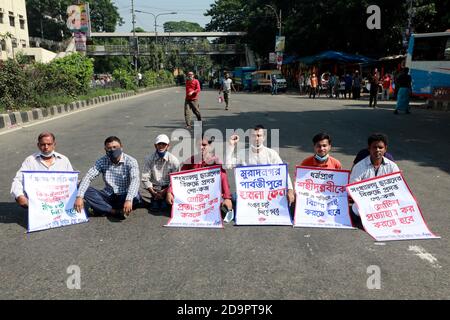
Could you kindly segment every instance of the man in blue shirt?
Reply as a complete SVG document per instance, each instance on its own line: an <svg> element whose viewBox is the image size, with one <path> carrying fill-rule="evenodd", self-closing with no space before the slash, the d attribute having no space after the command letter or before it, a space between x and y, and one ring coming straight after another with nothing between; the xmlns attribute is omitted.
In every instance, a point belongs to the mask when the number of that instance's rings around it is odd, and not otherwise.
<svg viewBox="0 0 450 320"><path fill-rule="evenodd" d="M139 186L139 170L137 160L123 152L122 144L119 138L112 136L105 139L104 146L106 155L97 160L94 166L90 169L82 180L80 184L74 207L80 213L84 205L84 199L88 203L95 213L102 214L111 215L122 219L127 217L136 206L140 203ZM100 174L102 174L106 187L101 191L89 186L92 180Z"/></svg>

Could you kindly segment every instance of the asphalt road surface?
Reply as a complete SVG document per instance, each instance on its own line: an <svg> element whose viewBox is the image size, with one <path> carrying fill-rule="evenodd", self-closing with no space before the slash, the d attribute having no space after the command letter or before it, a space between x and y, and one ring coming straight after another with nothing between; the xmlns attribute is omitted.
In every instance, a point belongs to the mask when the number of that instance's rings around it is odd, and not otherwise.
<svg viewBox="0 0 450 320"><path fill-rule="evenodd" d="M53 120L31 125L0 135L1 158L0 177L0 299L450 299L450 214L449 210L450 178L449 145L450 127L450 113L413 108L411 115L392 114L394 102L380 102L377 110L368 109L368 101L339 100L322 98L313 100L293 94L273 96L266 94L232 94L231 110L225 112L223 104L217 103L217 91L203 91L200 102L205 129L216 128L225 133L225 129L245 129L259 123L270 129L280 129L280 156L289 164L291 178L296 164L312 153L311 137L324 129L333 137L333 156L340 160L345 168L349 169L356 153L366 146L367 135L375 131L385 132L390 138L389 147L418 201L430 229L443 238L435 240L376 242L363 230L346 230L302 228L283 226L236 226L226 224L224 229L191 229L162 227L168 220L168 214L153 214L144 209L135 210L129 219L119 222L103 217L92 217L88 223L26 234L26 212L14 204L9 195L11 181L25 157L36 151L36 138L41 131L50 130L56 134L58 151L69 157L73 166L83 175L103 153L103 140L110 135L117 135L124 142L124 151L137 159L141 169L146 154L153 151L153 139L160 133L171 135L173 131L184 127L183 112L184 88L179 87L161 90L86 110ZM67 288L68 266L79 266L81 274L81 289ZM368 289L369 266L377 266L381 272L381 289ZM100 176L92 186L102 187ZM234 191L234 182L229 171L230 182Z"/></svg>

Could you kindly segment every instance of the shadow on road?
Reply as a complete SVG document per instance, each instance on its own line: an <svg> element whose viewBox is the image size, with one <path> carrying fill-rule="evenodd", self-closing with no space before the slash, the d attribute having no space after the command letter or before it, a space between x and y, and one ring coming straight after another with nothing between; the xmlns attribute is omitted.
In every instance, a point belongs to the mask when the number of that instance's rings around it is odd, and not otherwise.
<svg viewBox="0 0 450 320"><path fill-rule="evenodd" d="M20 208L16 203L10 202L0 202L0 224L6 224L13 223L17 224L27 230L28 223L28 219L27 210Z"/></svg>
<svg viewBox="0 0 450 320"><path fill-rule="evenodd" d="M326 131L332 136L334 153L338 159L337 153L354 157L358 151L367 146L367 137L374 132L383 132L389 136L389 151L397 161L404 160L410 161L424 167L435 167L450 173L450 164L447 157L450 152L450 144L444 143L450 135L450 113L418 109L412 109L412 114L408 115L403 114L395 115L389 106L385 106L375 109L370 108L360 109L352 108L310 111L280 111L276 111L246 112L239 112L236 105L236 111L215 116L205 113L203 125L203 131L214 128L219 129L225 138L226 129L241 129L245 130L257 124L262 124L268 129L279 129L279 148L294 149L303 153L312 153L312 138L316 133ZM300 157L294 161L296 165L304 159ZM270 130L266 141L271 142ZM282 149L281 158L285 157Z"/></svg>

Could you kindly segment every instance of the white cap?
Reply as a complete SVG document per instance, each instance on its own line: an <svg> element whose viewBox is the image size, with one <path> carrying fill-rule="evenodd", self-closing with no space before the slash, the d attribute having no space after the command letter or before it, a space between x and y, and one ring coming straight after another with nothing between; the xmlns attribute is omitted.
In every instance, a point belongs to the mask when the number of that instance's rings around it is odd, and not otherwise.
<svg viewBox="0 0 450 320"><path fill-rule="evenodd" d="M161 134L157 136L155 140L155 144L162 143L169 144L170 142L170 140L167 135L163 134Z"/></svg>

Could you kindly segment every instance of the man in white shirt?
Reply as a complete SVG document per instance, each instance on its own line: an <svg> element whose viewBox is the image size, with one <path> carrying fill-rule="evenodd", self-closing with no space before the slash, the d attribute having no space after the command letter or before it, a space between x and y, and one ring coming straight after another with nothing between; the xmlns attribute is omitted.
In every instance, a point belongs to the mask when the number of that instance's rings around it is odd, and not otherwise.
<svg viewBox="0 0 450 320"><path fill-rule="evenodd" d="M180 163L178 159L168 151L170 144L170 140L168 136L164 134L159 134L155 140L155 152L148 155L145 159L144 166L141 179L143 187L140 192L143 200L151 204L150 210L166 209L166 204L165 200L167 191L170 184L170 173L178 172L180 169Z"/></svg>
<svg viewBox="0 0 450 320"><path fill-rule="evenodd" d="M236 90L233 84L233 82L228 73L225 73L225 78L222 82L222 84L219 90L219 96L223 90L225 105L226 103L225 110L229 110L229 96L231 92L231 88L232 89L236 92Z"/></svg>
<svg viewBox="0 0 450 320"><path fill-rule="evenodd" d="M399 167L395 163L384 156L387 150L388 140L386 135L379 133L374 133L368 137L368 148L370 153L371 154L353 166L350 176L350 183L356 182L400 171ZM352 208L354 213L359 216L357 206L353 203Z"/></svg>
<svg viewBox="0 0 450 320"><path fill-rule="evenodd" d="M257 125L251 130L250 141L250 148L238 150L237 155L234 155L235 147L239 140L239 135L232 135L230 138L228 147L226 151L226 159L225 168L230 169L238 165L278 164L282 164L283 162L278 153L274 150L264 146L265 136L265 128L261 125ZM288 174L288 188L287 197L289 206L293 203L295 199L292 182Z"/></svg>
<svg viewBox="0 0 450 320"><path fill-rule="evenodd" d="M38 141L37 145L40 151L28 156L22 164L21 168L17 172L13 180L11 188L11 195L20 206L24 208L28 208L28 197L24 191L22 171L74 171L68 158L61 154L55 152L56 142L54 134L50 132L43 132L38 137Z"/></svg>

